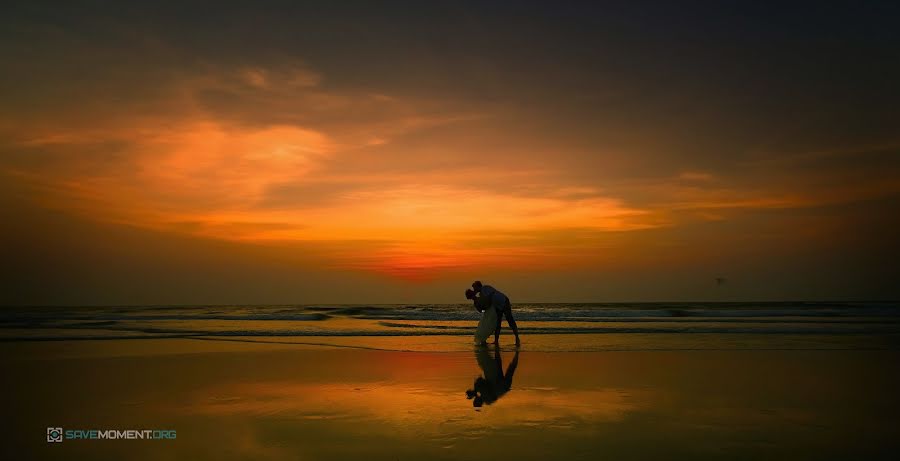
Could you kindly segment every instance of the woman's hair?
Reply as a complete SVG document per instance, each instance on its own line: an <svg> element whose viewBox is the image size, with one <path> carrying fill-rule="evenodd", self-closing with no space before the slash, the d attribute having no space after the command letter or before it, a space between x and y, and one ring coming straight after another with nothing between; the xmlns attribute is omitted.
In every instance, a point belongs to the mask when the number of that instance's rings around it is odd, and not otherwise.
<svg viewBox="0 0 900 461"><path fill-rule="evenodd" d="M475 291L472 289L467 289L465 293L466 297L466 299L474 299L475 297Z"/></svg>

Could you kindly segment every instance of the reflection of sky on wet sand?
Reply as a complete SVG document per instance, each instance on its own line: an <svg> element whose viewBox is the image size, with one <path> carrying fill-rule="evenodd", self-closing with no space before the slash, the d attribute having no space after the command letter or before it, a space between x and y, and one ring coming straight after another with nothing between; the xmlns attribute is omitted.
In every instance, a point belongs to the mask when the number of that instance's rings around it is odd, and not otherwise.
<svg viewBox="0 0 900 461"><path fill-rule="evenodd" d="M567 373L555 373L546 367L553 363L552 356L535 357L537 369L528 371L529 353L520 354L517 378L511 390L492 404L476 409L464 395L474 378L488 372L477 361L477 354L363 354L367 363L351 365L357 371L367 369L372 372L349 378L342 372L332 376L333 366L347 365L328 361L328 356L309 367L320 370L321 374L300 379L271 379L214 383L189 394L186 402L168 410L188 418L213 418L226 430L243 432L236 441L240 452L255 458L278 458L289 453L276 454L272 447L304 441L302 445L313 452L333 454L342 451L335 446L377 443L389 453L425 451L439 457L469 453L474 457L488 453L500 456L510 448L509 443L522 444L524 438L538 452L552 447L554 438L566 435L584 438L587 429L623 421L628 413L648 407L654 400L653 391L648 388L609 386L586 380L571 388L558 380L567 378ZM533 382L531 378L550 371L556 384ZM505 351L503 367L507 367L514 354ZM272 437L279 437L280 443L260 443ZM246 430L257 435L258 440L247 439ZM255 427L245 428L247 421L256 421ZM370 456L365 450L360 455Z"/></svg>
<svg viewBox="0 0 900 461"><path fill-rule="evenodd" d="M455 388L429 388L403 383L354 383L306 384L287 382L271 382L210 389L210 395L205 390L198 403L184 410L193 413L226 416L270 417L377 422L386 430L394 434L402 433L407 429L417 434L442 430L443 425L464 428L500 428L504 426L550 424L560 427L572 425L576 422L613 421L621 419L624 414L640 406L645 399L626 389L603 389L572 391L567 392L557 388L535 388L515 389L496 404L479 409L484 415L473 415L473 407L464 398L463 385Z"/></svg>
<svg viewBox="0 0 900 461"><path fill-rule="evenodd" d="M224 343L220 352L210 351L211 342L154 341L155 349L144 354L96 356L88 343L37 344L0 349L3 367L19 379L8 382L6 407L14 414L23 415L7 448L35 459L66 457L89 459L455 459L498 457L530 459L648 459L677 459L768 458L788 450L815 459L846 459L850 455L873 458L889 447L898 448L900 403L894 392L900 380L895 351L684 351L654 352L521 352L511 390L492 404L476 410L464 393L483 372L472 351L444 353L294 348L284 345ZM155 426L176 428L179 438L173 443L68 443L52 448L32 435L51 421L63 427ZM505 371L515 354L505 349L501 354ZM49 351L61 348L71 352L66 358L53 358ZM107 350L133 343L107 342Z"/></svg>
<svg viewBox="0 0 900 461"><path fill-rule="evenodd" d="M563 354L522 352L512 390L491 405L475 410L463 393L483 371L472 354L369 354L366 363L352 366L355 371L370 370L351 379L345 372L334 378L270 379L239 383L217 383L190 395L190 403L178 410L188 417L211 417L220 422L244 423L254 420L257 437L286 444L300 443L312 453L334 455L342 451L333 444L357 445L358 451L345 452L368 456L373 444L389 452L427 453L431 456L448 457L515 454L528 458L565 454L580 459L607 454L712 458L743 451L760 454L786 444L827 457L830 449L846 449L853 441L821 443L821 437L836 437L851 429L863 414L867 416L882 403L854 393L857 386L849 372L860 364L841 360L836 367L829 357L814 353L786 359L775 354L715 354L687 355L683 353ZM876 439L893 430L875 419L866 424ZM328 370L337 365L326 358L315 366ZM514 354L503 352L504 370ZM265 452L249 452L262 458Z"/></svg>

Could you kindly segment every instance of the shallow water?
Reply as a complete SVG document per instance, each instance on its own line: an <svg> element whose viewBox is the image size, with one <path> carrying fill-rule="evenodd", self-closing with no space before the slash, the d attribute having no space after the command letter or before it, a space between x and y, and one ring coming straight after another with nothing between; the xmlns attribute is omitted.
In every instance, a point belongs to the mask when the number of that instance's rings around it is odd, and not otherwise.
<svg viewBox="0 0 900 461"><path fill-rule="evenodd" d="M224 306L64 307L0 307L0 340L12 341L25 340L126 339L141 338L234 337L281 338L347 336L471 336L480 316L469 304L455 305L354 305ZM514 313L524 335L585 334L682 334L812 335L827 336L842 335L894 337L900 334L900 306L896 303L798 303L781 302L777 303L636 303L552 304L515 304Z"/></svg>

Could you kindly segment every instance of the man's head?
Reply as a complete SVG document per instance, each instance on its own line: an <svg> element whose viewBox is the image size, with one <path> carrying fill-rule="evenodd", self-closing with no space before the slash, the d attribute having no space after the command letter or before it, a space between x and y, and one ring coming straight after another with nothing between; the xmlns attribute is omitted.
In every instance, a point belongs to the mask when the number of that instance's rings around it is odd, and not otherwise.
<svg viewBox="0 0 900 461"><path fill-rule="evenodd" d="M476 281L472 283L472 287L473 289L476 293L480 293L482 289L483 286L481 281Z"/></svg>
<svg viewBox="0 0 900 461"><path fill-rule="evenodd" d="M465 293L466 299L472 300L473 299L474 299L476 294L474 290L472 289L467 289Z"/></svg>

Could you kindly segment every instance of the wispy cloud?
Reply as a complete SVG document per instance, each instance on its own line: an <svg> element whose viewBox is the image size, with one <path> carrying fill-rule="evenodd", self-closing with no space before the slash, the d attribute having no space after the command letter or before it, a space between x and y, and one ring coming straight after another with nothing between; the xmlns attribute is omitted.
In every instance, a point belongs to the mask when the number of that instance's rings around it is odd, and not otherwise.
<svg viewBox="0 0 900 461"><path fill-rule="evenodd" d="M4 133L16 150L47 157L38 167L20 155L4 159L4 169L40 189L39 198L45 205L106 221L218 239L252 242L370 242L351 246L352 252L335 250L329 264L346 268L368 270L408 279L425 279L441 271L480 264L539 263L524 256L547 252L538 248L503 245L466 250L467 245L490 234L518 230L538 232L578 228L599 231L632 231L660 226L647 211L629 206L591 186L559 185L549 173L512 165L505 171L462 165L451 175L439 168L397 168L396 159L368 160L374 168L349 174L340 170L340 162L402 151L401 156L415 156L414 148L393 144L395 139L447 125L482 120L486 114L428 102L419 103L374 92L337 92L321 88L323 78L303 65L282 68L253 67L201 73L169 82L169 101L144 112L115 115L104 111L83 114L76 124L70 113L78 108L64 108L58 118L49 113L38 123L18 123L15 130ZM506 182L516 177L539 187L526 191ZM431 133L438 144L442 135Z"/></svg>
<svg viewBox="0 0 900 461"><path fill-rule="evenodd" d="M117 107L115 100L86 107L66 104L53 111L20 118L0 111L1 133L10 154L0 157L0 168L31 186L43 205L104 221L208 238L262 244L314 243L323 245L323 266L374 272L409 280L427 280L443 273L478 267L546 268L595 263L622 252L598 247L597 233L625 233L679 226L688 221L721 221L747 210L771 210L827 206L900 193L898 180L888 177L842 183L844 172L819 169L813 175L787 163L777 172L768 164L744 165L740 175L697 168L678 169L670 176L586 180L569 166L538 161L552 156L545 145L528 148L529 133L501 131L490 105L461 104L451 100L390 95L373 88L329 88L327 77L295 59L278 66L243 66L199 65L194 71L169 73L150 103ZM516 139L515 149L501 145L485 153L462 151L459 136ZM816 154L796 159L808 163L833 156Z"/></svg>

